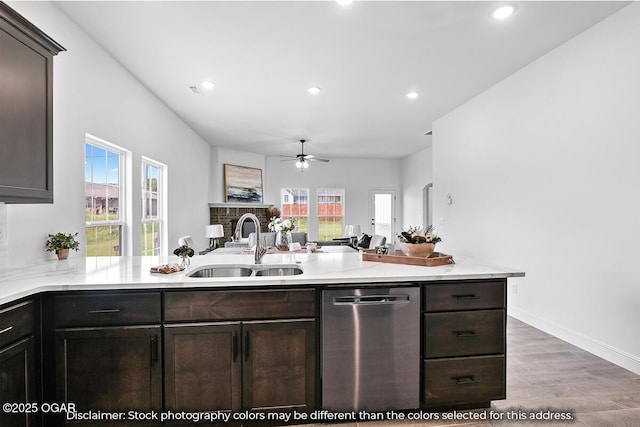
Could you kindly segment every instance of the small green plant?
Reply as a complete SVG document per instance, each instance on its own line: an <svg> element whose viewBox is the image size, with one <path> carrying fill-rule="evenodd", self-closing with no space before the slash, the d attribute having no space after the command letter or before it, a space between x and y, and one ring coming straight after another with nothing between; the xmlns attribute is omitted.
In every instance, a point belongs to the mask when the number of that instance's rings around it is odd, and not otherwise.
<svg viewBox="0 0 640 427"><path fill-rule="evenodd" d="M46 244L47 251L56 251L63 249L72 249L78 252L79 248L79 241L75 239L78 235L78 233L59 233L53 234L49 234Z"/></svg>

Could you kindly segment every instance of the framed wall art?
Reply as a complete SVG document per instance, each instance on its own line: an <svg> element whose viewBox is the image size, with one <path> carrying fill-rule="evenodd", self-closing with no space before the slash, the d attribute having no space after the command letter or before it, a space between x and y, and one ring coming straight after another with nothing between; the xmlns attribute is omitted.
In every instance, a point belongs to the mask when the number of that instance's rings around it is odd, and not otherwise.
<svg viewBox="0 0 640 427"><path fill-rule="evenodd" d="M263 197L263 192L262 171L261 169L235 165L231 164L224 164L224 178L225 202L234 203L262 203Z"/></svg>

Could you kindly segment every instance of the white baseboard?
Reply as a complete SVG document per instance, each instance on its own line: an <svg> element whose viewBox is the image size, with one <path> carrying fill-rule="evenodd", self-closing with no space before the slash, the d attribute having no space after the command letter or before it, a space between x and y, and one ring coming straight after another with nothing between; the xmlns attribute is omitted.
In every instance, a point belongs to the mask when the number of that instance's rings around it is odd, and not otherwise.
<svg viewBox="0 0 640 427"><path fill-rule="evenodd" d="M512 306L508 306L508 314L513 317L554 336L606 360L640 375L640 357L636 356L580 333L572 330L528 312Z"/></svg>

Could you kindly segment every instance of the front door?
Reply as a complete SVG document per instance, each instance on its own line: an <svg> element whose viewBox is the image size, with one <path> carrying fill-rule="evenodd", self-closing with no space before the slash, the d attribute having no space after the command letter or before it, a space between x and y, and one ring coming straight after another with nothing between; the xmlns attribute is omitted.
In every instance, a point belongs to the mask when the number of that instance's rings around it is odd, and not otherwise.
<svg viewBox="0 0 640 427"><path fill-rule="evenodd" d="M371 230L372 234L385 236L387 243L393 243L395 240L396 206L396 195L394 189L371 189Z"/></svg>

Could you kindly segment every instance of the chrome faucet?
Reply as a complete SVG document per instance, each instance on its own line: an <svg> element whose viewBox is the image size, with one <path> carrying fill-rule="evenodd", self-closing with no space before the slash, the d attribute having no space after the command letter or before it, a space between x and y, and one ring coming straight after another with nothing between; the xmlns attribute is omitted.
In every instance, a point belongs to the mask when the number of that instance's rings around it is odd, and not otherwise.
<svg viewBox="0 0 640 427"><path fill-rule="evenodd" d="M259 220L254 214L250 213L244 213L239 219L236 226L234 234L234 241L240 241L242 234L242 227L244 222L248 219L252 220L255 226L256 240L256 244L254 258L256 264L260 264L263 256L267 250L266 246L261 246L260 241L260 225Z"/></svg>

